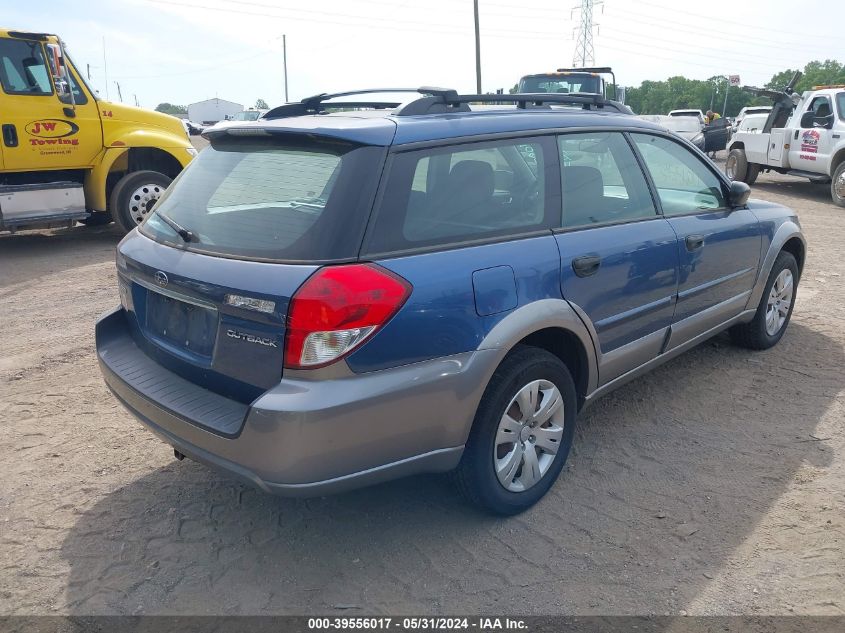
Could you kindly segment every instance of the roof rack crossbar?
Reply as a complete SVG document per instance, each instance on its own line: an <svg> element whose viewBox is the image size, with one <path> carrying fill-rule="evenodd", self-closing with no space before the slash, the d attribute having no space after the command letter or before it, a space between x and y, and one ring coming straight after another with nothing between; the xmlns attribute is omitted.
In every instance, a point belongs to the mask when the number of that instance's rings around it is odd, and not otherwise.
<svg viewBox="0 0 845 633"><path fill-rule="evenodd" d="M585 109L601 109L605 108L619 112L627 113L625 107L598 94L590 93L532 93L502 94L474 94L460 95L450 90L449 94L445 94L417 100L408 104L397 112L397 116L403 116L436 112L436 109L427 109L421 106L433 106L437 105L451 107L464 106L470 103L515 103L518 109L555 105L580 105Z"/></svg>

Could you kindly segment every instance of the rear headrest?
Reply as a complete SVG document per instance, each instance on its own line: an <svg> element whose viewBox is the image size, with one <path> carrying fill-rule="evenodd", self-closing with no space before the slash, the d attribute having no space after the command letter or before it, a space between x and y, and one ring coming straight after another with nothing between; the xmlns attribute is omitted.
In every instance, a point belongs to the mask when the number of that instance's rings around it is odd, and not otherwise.
<svg viewBox="0 0 845 633"><path fill-rule="evenodd" d="M564 218L567 227L595 222L593 215L604 207L604 196L603 179L600 171L596 168L588 166L564 166L562 172L562 183Z"/></svg>
<svg viewBox="0 0 845 633"><path fill-rule="evenodd" d="M474 160L463 160L452 166L449 176L449 189L453 191L463 191L470 195L466 196L476 200L483 200L493 196L495 185L494 170L490 164L484 161Z"/></svg>

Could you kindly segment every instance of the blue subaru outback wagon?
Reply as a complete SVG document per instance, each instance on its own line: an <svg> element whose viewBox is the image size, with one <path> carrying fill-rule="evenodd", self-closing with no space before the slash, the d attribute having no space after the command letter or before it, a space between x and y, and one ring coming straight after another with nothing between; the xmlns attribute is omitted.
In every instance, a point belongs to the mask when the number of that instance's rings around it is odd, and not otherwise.
<svg viewBox="0 0 845 633"><path fill-rule="evenodd" d="M742 346L761 350L777 343L788 325L805 256L805 242L794 211L749 198L748 186L730 182L691 144L595 95L460 95L450 90L420 89L415 98L400 102L376 101L368 90L352 96L323 95L277 108L258 121L231 124L206 132L211 145L179 176L142 225L120 243L116 258L121 306L96 324L99 363L109 388L130 412L183 456L211 465L270 492L288 495L321 495L416 473L451 471L468 500L495 513L514 514L536 503L556 481L571 448L577 412L595 399L725 329Z"/></svg>

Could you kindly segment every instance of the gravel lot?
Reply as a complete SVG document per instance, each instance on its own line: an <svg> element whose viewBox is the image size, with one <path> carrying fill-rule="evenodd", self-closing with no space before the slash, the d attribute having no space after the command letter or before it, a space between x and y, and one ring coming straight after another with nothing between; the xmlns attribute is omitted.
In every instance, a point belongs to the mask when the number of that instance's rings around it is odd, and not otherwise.
<svg viewBox="0 0 845 633"><path fill-rule="evenodd" d="M462 504L445 477L418 477L336 497L301 500L271 498L189 461L175 462L172 451L135 422L105 389L94 359L93 328L96 317L118 303L113 265L117 228L77 229L0 236L0 425L0 614L148 614L421 613L610 614L845 614L845 370L843 305L845 210L831 204L828 188L789 178L762 176L753 195L798 209L811 246L792 323L780 346L758 354L732 347L724 336L707 343L612 394L581 416L569 467L548 496L531 511L506 521L481 515Z"/></svg>

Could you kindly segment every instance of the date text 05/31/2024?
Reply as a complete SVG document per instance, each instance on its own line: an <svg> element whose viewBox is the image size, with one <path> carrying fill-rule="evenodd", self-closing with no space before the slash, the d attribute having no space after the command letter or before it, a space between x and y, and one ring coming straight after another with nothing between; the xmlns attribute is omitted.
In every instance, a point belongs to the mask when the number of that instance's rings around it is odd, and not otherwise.
<svg viewBox="0 0 845 633"><path fill-rule="evenodd" d="M473 618L461 617L404 617L400 618L386 617L348 617L344 618L308 618L308 630L397 630L401 631L422 630L444 631L451 630L472 630L484 633L489 631L510 630L527 630L527 626L524 620L502 617L477 617Z"/></svg>

